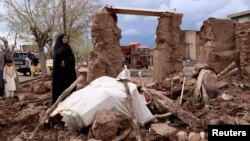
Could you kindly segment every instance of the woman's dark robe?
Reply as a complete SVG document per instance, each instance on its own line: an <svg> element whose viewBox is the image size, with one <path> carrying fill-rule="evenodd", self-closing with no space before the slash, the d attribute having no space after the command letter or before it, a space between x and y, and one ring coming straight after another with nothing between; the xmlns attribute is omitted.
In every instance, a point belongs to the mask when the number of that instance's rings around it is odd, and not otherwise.
<svg viewBox="0 0 250 141"><path fill-rule="evenodd" d="M5 54L4 53L0 51L0 96L1 98L4 94L4 87L3 72L5 64L5 60L6 60L5 58Z"/></svg>
<svg viewBox="0 0 250 141"><path fill-rule="evenodd" d="M54 47L53 66L52 91L52 95L53 103L55 102L65 89L67 89L76 79L75 64L75 60L74 55L72 51L70 46L67 44L63 44L62 41L63 37L67 34L63 34L59 36L56 43ZM62 61L64 61L65 67L61 66ZM73 92L75 90L74 88Z"/></svg>

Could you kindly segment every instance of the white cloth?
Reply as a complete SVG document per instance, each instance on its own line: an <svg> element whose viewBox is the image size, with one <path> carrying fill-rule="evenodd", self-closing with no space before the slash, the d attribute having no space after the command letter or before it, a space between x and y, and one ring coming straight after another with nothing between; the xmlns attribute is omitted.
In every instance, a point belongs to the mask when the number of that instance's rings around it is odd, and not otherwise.
<svg viewBox="0 0 250 141"><path fill-rule="evenodd" d="M5 89L6 93L8 91L15 91L16 90L16 86L15 82L16 74L14 70L14 75L13 76L9 76L6 71L8 66L5 66L4 68L3 77L6 81L5 85Z"/></svg>
<svg viewBox="0 0 250 141"><path fill-rule="evenodd" d="M126 65L125 64L123 71L118 75L116 79L119 80L131 80L131 75L129 70L128 70Z"/></svg>
<svg viewBox="0 0 250 141"><path fill-rule="evenodd" d="M73 93L63 101L57 107L50 116L54 116L60 113L63 117L63 122L64 120L66 126L69 126L79 130L84 127L89 125L93 122L96 112L103 109L115 111L120 113L127 117L131 117L131 113L128 104L127 98L127 94L125 89L124 84L118 81L114 78L104 76L99 78L98 78L88 85L88 86ZM136 85L132 83L128 83L128 84L132 99L132 103L135 110L135 116L138 122L142 124L149 120L153 118L153 116L149 109L147 108L139 94L138 90Z"/></svg>
<svg viewBox="0 0 250 141"><path fill-rule="evenodd" d="M14 97L14 91L6 91L6 97Z"/></svg>

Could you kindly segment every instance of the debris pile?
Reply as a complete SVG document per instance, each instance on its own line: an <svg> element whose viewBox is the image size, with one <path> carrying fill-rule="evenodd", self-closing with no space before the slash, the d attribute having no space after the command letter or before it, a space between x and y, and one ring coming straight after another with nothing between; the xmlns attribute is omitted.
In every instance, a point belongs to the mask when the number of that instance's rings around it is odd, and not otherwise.
<svg viewBox="0 0 250 141"><path fill-rule="evenodd" d="M135 130L131 116L119 111L114 108L104 109L104 106L98 106L97 100L102 97L98 92L97 88L91 92L86 92L86 87L77 91L78 92L85 91L84 94L74 94L74 93L58 105L62 108L62 103L66 103L67 99L74 97L84 101L84 95L88 98L95 94L98 98L93 98L96 100L86 100L96 105L88 114L88 116L82 116L86 121L90 116L91 112L96 111L93 115L93 117L89 124L77 130L66 126L62 116L55 116L48 121L33 139L41 141L49 140L53 141L60 140L77 140L81 141L88 140L137 140L139 135L141 140L197 140L207 140L207 125L230 124L250 124L250 91L248 83L238 79L238 77L229 77L237 66L235 61L227 66L224 70L217 74L205 64L196 64L195 66L183 69L183 72L173 74L166 78L164 82L155 84L150 86L143 81L148 79L140 77L142 81L137 81L140 86L139 91L147 107L154 115L142 124L138 121L139 133ZM51 105L51 96L48 92L44 94L22 93L14 98L4 98L0 99L0 137L5 140L12 139L19 139L26 140L30 135L44 115L46 111ZM98 83L98 88L102 85L110 86L110 83L118 83L119 87L112 85L109 89L120 94L119 89L126 93L126 89L122 82L117 81L112 79ZM26 89L33 86L32 83L23 85ZM117 106L121 105L114 101L104 105L113 105L115 102ZM121 108L129 113L129 104L125 108ZM117 95L111 98L116 101L120 97ZM124 103L127 99L124 93L123 97ZM81 111L80 109L74 114L75 116ZM136 100L132 93L132 101ZM74 124L80 125L80 120ZM87 105L81 107L86 110ZM75 106L78 102L73 101ZM64 114L70 115L69 111ZM90 87L95 86L92 83ZM73 123L74 119L69 122ZM124 78L122 74L120 77ZM83 97L79 98L80 95Z"/></svg>

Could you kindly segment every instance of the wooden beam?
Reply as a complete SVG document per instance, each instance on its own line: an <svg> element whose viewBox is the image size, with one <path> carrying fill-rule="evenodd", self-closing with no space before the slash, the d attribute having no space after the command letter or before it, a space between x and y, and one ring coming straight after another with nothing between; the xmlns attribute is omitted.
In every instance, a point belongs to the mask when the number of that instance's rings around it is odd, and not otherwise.
<svg viewBox="0 0 250 141"><path fill-rule="evenodd" d="M162 15L164 13L172 13L174 12L164 11L155 10L143 9L136 9L130 8L120 7L106 6L104 9L113 14L121 14L134 15L149 16L158 16L158 17ZM174 13L177 14L179 13Z"/></svg>

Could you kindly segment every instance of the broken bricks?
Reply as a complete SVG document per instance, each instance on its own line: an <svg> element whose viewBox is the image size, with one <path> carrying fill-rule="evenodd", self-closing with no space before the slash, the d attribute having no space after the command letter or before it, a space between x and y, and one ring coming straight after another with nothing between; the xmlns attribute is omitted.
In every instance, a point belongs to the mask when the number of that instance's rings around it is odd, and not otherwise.
<svg viewBox="0 0 250 141"><path fill-rule="evenodd" d="M168 125L164 123L158 123L156 124L151 124L150 130L154 131L155 133L161 136L166 137L170 140L175 138L176 137L177 129Z"/></svg>
<svg viewBox="0 0 250 141"><path fill-rule="evenodd" d="M123 122L121 120L120 122L115 112L110 111L106 110L103 110L96 113L96 116L91 129L92 131L92 133L95 139L100 140L111 140L115 137L117 136L119 128L119 124ZM128 122L129 124L129 121Z"/></svg>

